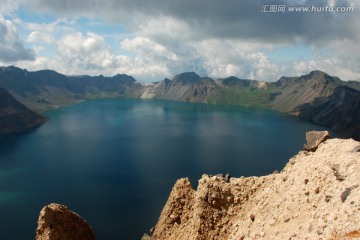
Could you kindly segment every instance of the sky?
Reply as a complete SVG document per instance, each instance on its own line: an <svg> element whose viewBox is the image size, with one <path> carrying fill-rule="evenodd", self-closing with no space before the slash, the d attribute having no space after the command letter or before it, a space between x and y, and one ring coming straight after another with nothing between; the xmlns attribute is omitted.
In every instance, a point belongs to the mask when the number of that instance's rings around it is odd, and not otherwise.
<svg viewBox="0 0 360 240"><path fill-rule="evenodd" d="M321 70L345 80L360 80L360 1L355 0L121 0L0 0L0 66L14 65L32 71L44 69L51 69L67 75L99 75L112 76L119 73L131 75L141 82L149 82L162 80L183 72L193 71L202 76L221 78L233 76L264 81L275 81L282 76L297 76L306 74L313 70Z"/></svg>

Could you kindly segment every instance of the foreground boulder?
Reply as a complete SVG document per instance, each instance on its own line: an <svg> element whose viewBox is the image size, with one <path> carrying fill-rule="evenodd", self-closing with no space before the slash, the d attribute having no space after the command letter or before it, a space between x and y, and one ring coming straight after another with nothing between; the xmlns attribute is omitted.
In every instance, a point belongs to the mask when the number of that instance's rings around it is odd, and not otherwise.
<svg viewBox="0 0 360 240"><path fill-rule="evenodd" d="M306 132L306 139L307 143L304 146L304 150L309 151L314 151L318 148L319 144L325 141L330 138L330 133L327 131L310 131Z"/></svg>
<svg viewBox="0 0 360 240"><path fill-rule="evenodd" d="M46 206L41 210L38 221L38 227L36 231L36 240L95 240L95 237L91 228L79 215L69 210L66 206L52 203L52 204Z"/></svg>
<svg viewBox="0 0 360 240"><path fill-rule="evenodd" d="M227 183L222 177L205 175L199 180L197 190L193 190L188 179L181 179L177 181L163 209L152 236L153 240L195 240L225 239L230 240L249 239L360 239L360 151L360 143L351 139L329 139L318 146L315 152L301 151L293 157L281 172L259 177L251 177L231 178Z"/></svg>

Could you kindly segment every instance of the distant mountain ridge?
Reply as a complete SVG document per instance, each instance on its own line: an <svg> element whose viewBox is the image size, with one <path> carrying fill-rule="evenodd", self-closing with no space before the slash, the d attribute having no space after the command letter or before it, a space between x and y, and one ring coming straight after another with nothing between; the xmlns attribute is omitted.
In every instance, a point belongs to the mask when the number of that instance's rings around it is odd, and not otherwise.
<svg viewBox="0 0 360 240"><path fill-rule="evenodd" d="M281 77L277 82L265 82L254 80L242 79L232 76L226 78L214 79L207 77L201 77L192 71L179 74L170 79L166 78L162 81L144 84L139 83L132 77L124 74L111 77L97 76L66 76L51 70L46 70L31 72L15 67L0 67L0 85L7 89L16 98L31 108L40 111L53 109L68 104L91 98L122 97L153 99L162 99L219 104L228 104L252 107L258 107L270 109L294 115L306 120L331 128L342 136L360 140L360 118L359 114L360 102L359 98L360 82L352 81L346 82L320 71L316 70L299 77Z"/></svg>
<svg viewBox="0 0 360 240"><path fill-rule="evenodd" d="M133 77L123 74L119 74L112 77L105 77L101 75L92 77L84 75L82 76L67 76L56 72L52 70L45 70L30 72L26 70L11 66L12 67L0 67L0 85L7 89L15 97L20 101L24 103L28 106L38 111L50 110L55 108L89 98L122 96L127 92L128 88L134 85L140 85Z"/></svg>

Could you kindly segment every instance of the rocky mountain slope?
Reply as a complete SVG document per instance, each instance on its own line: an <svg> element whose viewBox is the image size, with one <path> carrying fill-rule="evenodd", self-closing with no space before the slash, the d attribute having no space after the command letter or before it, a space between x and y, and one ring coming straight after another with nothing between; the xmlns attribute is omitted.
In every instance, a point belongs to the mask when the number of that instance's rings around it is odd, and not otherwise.
<svg viewBox="0 0 360 240"><path fill-rule="evenodd" d="M345 138L350 137L360 141L360 115L359 111L360 107L358 84L354 82L345 82L336 77L332 77L321 71L314 71L309 74L299 77L288 78L283 77L273 84L272 97L270 104L273 109L295 115L299 117L330 128Z"/></svg>
<svg viewBox="0 0 360 240"><path fill-rule="evenodd" d="M342 86L334 89L333 92L330 96L323 98L316 98L313 102L304 104L297 107L299 117L309 120L320 125L326 126L333 129L336 132L340 134L344 137L351 137L357 140L360 140L360 92L346 86Z"/></svg>
<svg viewBox="0 0 360 240"><path fill-rule="evenodd" d="M146 85L126 94L129 96L144 98L171 99L171 100L190 101L220 104L230 104L243 106L267 108L295 115L299 117L330 128L344 137L351 137L360 141L360 118L359 114L360 102L359 103L360 85L358 82L346 82L320 71L313 71L308 74L298 77L282 77L277 81L272 83L231 77L223 79L218 79L202 78L193 72L180 74L174 77L173 80L166 79L159 82Z"/></svg>
<svg viewBox="0 0 360 240"><path fill-rule="evenodd" d="M19 132L25 132L30 130L44 123L47 119L47 118L36 113L32 111L11 96L11 94L7 92L4 88L0 88L0 134Z"/></svg>
<svg viewBox="0 0 360 240"><path fill-rule="evenodd" d="M133 77L123 74L119 74L113 77L95 76L67 76L51 70L43 70L34 72L30 72L26 70L10 66L12 67L0 67L0 85L9 91L14 97L34 110L41 111L53 109L65 105L74 103L84 99L102 97L116 97L123 96L130 87L140 86Z"/></svg>
<svg viewBox="0 0 360 240"><path fill-rule="evenodd" d="M319 145L315 151L301 151L293 157L281 172L260 177L234 178L204 175L200 179L196 191L187 178L179 179L173 188L152 234L152 240L177 240L202 239L207 240L232 239L236 240L243 239L360 239L360 181L358 176L360 171L360 142L349 139L329 139Z"/></svg>
<svg viewBox="0 0 360 240"><path fill-rule="evenodd" d="M142 88L138 88L130 92L126 95L133 97L164 99L182 101L202 102L206 102L208 98L216 88L216 84L214 80L209 78L202 78L193 72L188 72L177 75L171 80L166 78L162 81L144 85Z"/></svg>
<svg viewBox="0 0 360 240"><path fill-rule="evenodd" d="M346 82L341 81L338 77L332 77L323 72L319 71L314 71L306 75L299 77L282 77L276 82L272 84L274 88L272 94L271 104L274 109L278 109L287 112L291 112L295 113L299 110L299 106L303 106L305 104L311 104L322 100L331 96L336 88L340 86L346 85Z"/></svg>

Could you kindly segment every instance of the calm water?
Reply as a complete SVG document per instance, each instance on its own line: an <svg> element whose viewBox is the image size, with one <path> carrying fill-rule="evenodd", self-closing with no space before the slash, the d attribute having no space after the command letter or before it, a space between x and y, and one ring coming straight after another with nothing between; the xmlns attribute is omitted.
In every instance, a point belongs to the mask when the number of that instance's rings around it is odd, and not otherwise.
<svg viewBox="0 0 360 240"><path fill-rule="evenodd" d="M78 213L91 224L98 240L138 239L154 225L176 179L188 176L195 187L202 174L229 173L233 176L263 175L281 169L291 156L295 154L303 147L306 130L323 128L285 115L270 111L235 107L165 101L156 101L113 99L87 101L77 105L47 113L51 120L29 134L0 137L0 239L9 240L34 239L38 213L43 206L52 202L65 204Z"/></svg>

